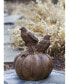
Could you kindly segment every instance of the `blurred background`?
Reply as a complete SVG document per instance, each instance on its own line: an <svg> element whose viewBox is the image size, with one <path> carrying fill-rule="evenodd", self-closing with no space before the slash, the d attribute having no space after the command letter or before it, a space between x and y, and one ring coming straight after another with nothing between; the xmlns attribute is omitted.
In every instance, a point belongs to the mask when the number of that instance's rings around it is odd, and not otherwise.
<svg viewBox="0 0 69 84"><path fill-rule="evenodd" d="M41 39L42 41L43 36L47 35L51 35L51 40L50 38L51 44L47 51L52 58L53 59L53 63L54 69L64 71L65 69L65 0L4 0L4 68L5 70L14 69L13 63L14 61L14 57L15 59L16 55L23 51L27 49L27 47L25 45L24 40L23 42L20 36L20 32L19 28L24 26L25 27L35 35L36 35L40 42Z"/></svg>

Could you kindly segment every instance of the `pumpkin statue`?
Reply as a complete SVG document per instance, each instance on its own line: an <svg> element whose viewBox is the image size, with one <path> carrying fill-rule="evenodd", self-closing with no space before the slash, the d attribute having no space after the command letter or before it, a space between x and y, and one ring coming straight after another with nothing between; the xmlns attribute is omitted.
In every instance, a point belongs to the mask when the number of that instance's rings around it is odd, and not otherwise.
<svg viewBox="0 0 69 84"><path fill-rule="evenodd" d="M32 42L36 42L35 40L36 40L34 36L30 36L27 38L27 42L26 42L26 36L27 36L28 32L27 32L27 34L25 34L26 35L25 38L26 45L28 47L28 50L27 51L24 51L17 56L16 57L14 61L15 68L16 72L20 78L25 80L40 80L43 79L49 76L50 73L50 74L53 68L52 60L51 57L47 53L45 53L45 50L49 47L50 44L50 39L49 38L51 37L48 35L45 36L44 39L41 42L33 43ZM30 42L29 40L31 40L31 43L28 43L28 41ZM29 39L30 37L31 39ZM23 39L24 37L22 38ZM21 34L22 35L22 34ZM32 34L31 34L32 35ZM29 40L28 40L29 39ZM44 45L43 44L44 44ZM43 45L43 46L42 46Z"/></svg>

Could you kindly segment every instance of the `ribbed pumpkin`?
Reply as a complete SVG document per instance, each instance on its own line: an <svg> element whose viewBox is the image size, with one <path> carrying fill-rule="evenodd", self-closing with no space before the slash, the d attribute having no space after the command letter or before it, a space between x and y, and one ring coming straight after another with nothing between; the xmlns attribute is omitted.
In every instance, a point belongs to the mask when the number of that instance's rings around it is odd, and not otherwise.
<svg viewBox="0 0 69 84"><path fill-rule="evenodd" d="M15 68L16 72L21 79L30 80L40 80L45 78L48 77L51 72L53 67L51 57L47 54L40 53L36 53L34 54L29 54L26 56L25 56L22 54L18 55L15 59L14 64L15 64Z"/></svg>
<svg viewBox="0 0 69 84"><path fill-rule="evenodd" d="M40 80L45 78L48 77L51 72L53 67L51 57L47 54L45 54L45 52L48 48L50 44L50 35L45 35L43 39L44 40L42 40L39 42L37 37L33 36L35 35L30 32L24 27L22 27L21 29L20 27L21 33L21 37L24 42L25 42L25 46L29 47L28 48L27 50L18 55L15 59L14 63L16 72L21 79L28 80Z"/></svg>

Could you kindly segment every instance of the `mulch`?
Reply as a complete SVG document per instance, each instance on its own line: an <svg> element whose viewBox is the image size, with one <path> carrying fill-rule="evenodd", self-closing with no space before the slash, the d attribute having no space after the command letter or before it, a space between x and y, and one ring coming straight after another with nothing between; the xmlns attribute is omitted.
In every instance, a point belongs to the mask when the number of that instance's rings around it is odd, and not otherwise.
<svg viewBox="0 0 69 84"><path fill-rule="evenodd" d="M65 59L61 58L55 59L57 58L53 59L53 68L56 70L65 71Z"/></svg>

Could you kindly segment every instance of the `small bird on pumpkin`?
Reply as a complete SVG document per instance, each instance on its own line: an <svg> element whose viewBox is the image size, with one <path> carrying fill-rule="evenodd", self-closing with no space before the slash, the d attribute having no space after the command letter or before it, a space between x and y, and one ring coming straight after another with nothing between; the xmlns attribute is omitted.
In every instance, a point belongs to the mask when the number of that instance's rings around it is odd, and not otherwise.
<svg viewBox="0 0 69 84"><path fill-rule="evenodd" d="M45 35L43 39L44 40L42 40L38 43L36 47L38 52L41 52L45 53L45 52L49 46L50 44L50 37L52 36L49 35Z"/></svg>
<svg viewBox="0 0 69 84"><path fill-rule="evenodd" d="M29 33L25 27L21 27L23 28L20 28L21 32L21 37L25 43L26 46L30 48L31 48L37 44L38 43L38 39L34 36L35 35L30 32Z"/></svg>

